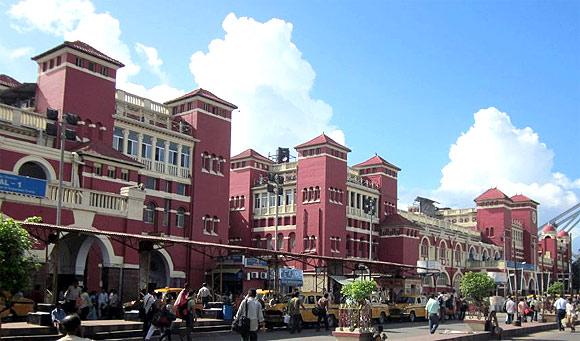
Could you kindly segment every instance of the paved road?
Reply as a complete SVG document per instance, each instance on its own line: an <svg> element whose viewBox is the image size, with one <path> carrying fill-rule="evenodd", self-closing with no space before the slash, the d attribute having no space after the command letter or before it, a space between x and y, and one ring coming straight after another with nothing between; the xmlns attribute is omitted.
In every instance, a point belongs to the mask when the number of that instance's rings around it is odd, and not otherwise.
<svg viewBox="0 0 580 341"><path fill-rule="evenodd" d="M551 340L556 341L580 340L580 333L572 333L568 330L564 332L559 332L556 330L543 332L534 334L524 337L518 337L511 340L535 340L542 341L546 340L547 341Z"/></svg>

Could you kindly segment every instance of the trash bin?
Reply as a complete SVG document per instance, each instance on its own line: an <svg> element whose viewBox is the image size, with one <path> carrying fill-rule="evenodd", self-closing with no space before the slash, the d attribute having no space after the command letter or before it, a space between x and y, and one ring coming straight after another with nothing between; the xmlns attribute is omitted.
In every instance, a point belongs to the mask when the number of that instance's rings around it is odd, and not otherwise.
<svg viewBox="0 0 580 341"><path fill-rule="evenodd" d="M223 315L223 319L226 320L232 320L233 318L233 306L229 304L224 304L222 309Z"/></svg>

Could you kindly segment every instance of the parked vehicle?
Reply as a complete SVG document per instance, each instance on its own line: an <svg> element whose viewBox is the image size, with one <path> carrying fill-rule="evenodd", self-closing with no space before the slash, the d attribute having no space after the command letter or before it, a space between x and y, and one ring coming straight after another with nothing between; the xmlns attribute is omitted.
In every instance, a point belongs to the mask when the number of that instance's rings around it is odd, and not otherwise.
<svg viewBox="0 0 580 341"><path fill-rule="evenodd" d="M379 323L383 324L387 323L390 317L390 312L391 306L382 300L380 296L373 294L370 299L371 307L371 318L378 321Z"/></svg>
<svg viewBox="0 0 580 341"><path fill-rule="evenodd" d="M284 315L286 314L287 306L290 296L286 295L277 302L271 302L274 304L266 304L264 311L265 326L269 329L276 327L284 326ZM312 311L318 301L323 295L323 293L317 292L304 292L300 294L300 298L305 308L301 310L301 323L305 325L317 323L318 317L313 314ZM327 313L328 315L329 327L333 328L338 325L338 315L339 304L329 304Z"/></svg>
<svg viewBox="0 0 580 341"><path fill-rule="evenodd" d="M398 298L395 304L390 307L390 317L404 319L408 318L412 323L418 318L426 318L426 311L425 307L427 303L427 297L425 296L406 295Z"/></svg>

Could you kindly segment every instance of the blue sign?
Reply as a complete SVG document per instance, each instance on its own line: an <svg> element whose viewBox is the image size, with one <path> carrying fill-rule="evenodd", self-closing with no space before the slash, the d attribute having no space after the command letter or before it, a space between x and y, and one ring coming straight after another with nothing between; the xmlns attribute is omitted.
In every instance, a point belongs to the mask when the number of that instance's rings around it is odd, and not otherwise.
<svg viewBox="0 0 580 341"><path fill-rule="evenodd" d="M508 268L512 268L515 270L523 270L521 269L528 271L535 271L536 267L534 264L525 263L521 262L507 261L506 264Z"/></svg>
<svg viewBox="0 0 580 341"><path fill-rule="evenodd" d="M31 196L41 197L45 197L46 193L47 181L39 179L16 175L3 173L0 173L0 192L7 192Z"/></svg>
<svg viewBox="0 0 580 341"><path fill-rule="evenodd" d="M268 267L268 265L267 261L261 260L261 259L245 257L245 266L248 267Z"/></svg>
<svg viewBox="0 0 580 341"><path fill-rule="evenodd" d="M303 285L303 274L302 270L298 269L286 268L281 268L283 269L279 269L280 273L280 284L284 286L290 286L299 287Z"/></svg>

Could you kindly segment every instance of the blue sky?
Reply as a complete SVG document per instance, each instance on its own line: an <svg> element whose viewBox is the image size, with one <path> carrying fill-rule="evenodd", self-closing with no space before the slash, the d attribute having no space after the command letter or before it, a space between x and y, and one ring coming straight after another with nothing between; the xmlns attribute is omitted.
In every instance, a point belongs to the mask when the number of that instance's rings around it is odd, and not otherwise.
<svg viewBox="0 0 580 341"><path fill-rule="evenodd" d="M234 150L252 146L265 155L277 145L294 145L323 131L340 140L343 136L351 150L351 165L377 153L401 168L401 206L406 206L415 195L431 196L450 206L469 206L475 193L491 186L500 186L509 196L521 191L542 202L542 221L578 201L580 194L580 141L580 1L197 1L193 2L53 0L0 1L0 71L24 81L35 81L35 66L28 58L70 38L81 39L126 62L127 57L135 68L128 72L122 84L132 91L162 99L201 85L240 105L239 120L234 122ZM457 156L450 159L450 147L457 142ZM222 46L208 47L215 39L222 41Z"/></svg>

